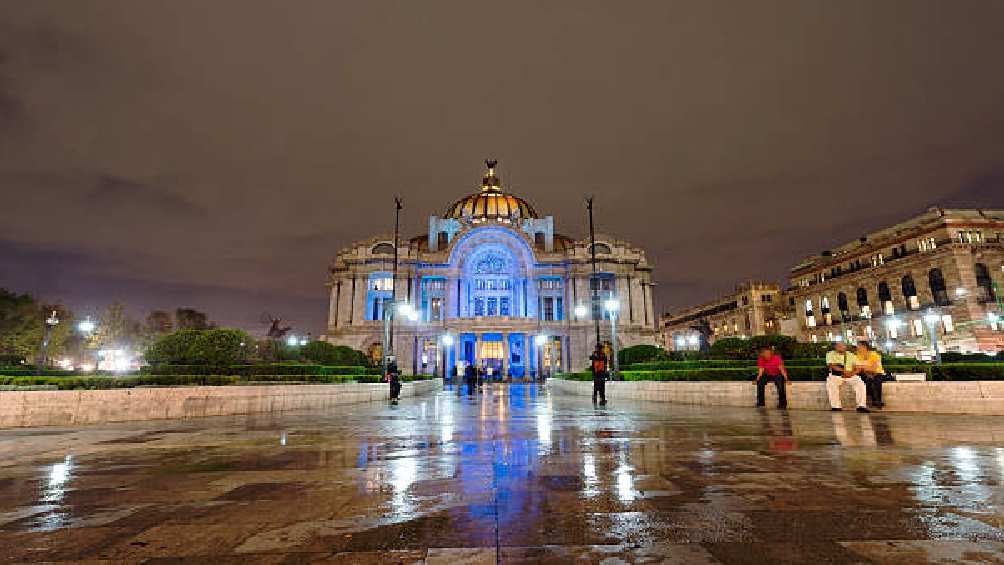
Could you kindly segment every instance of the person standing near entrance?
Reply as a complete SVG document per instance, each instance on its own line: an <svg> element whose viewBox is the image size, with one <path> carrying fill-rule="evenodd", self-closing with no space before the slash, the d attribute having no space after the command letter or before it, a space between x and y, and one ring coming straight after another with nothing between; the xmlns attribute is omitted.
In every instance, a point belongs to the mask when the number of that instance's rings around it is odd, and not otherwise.
<svg viewBox="0 0 1004 565"><path fill-rule="evenodd" d="M400 394L402 386L400 378L400 373L394 357L390 357L388 362L386 379L389 384L389 397L392 404L396 404L399 402Z"/></svg>
<svg viewBox="0 0 1004 565"><path fill-rule="evenodd" d="M769 347L763 347L760 352L758 360L758 371L756 379L757 391L757 407L765 407L765 389L768 382L774 383L778 396L778 409L787 409L786 386L791 382L781 357Z"/></svg>
<svg viewBox="0 0 1004 565"><path fill-rule="evenodd" d="M594 404L597 402L597 394L600 398L599 405L606 405L605 392L605 383L609 374L607 357L601 344L598 343L594 351L590 357L593 380L593 387L592 400Z"/></svg>
<svg viewBox="0 0 1004 565"><path fill-rule="evenodd" d="M870 412L866 406L866 387L861 378L857 375L855 366L857 362L856 356L847 350L846 344L842 342L837 342L832 350L826 354L826 360L828 371L826 382L826 388L832 411L841 411L840 388L842 384L850 385L854 392L858 412Z"/></svg>

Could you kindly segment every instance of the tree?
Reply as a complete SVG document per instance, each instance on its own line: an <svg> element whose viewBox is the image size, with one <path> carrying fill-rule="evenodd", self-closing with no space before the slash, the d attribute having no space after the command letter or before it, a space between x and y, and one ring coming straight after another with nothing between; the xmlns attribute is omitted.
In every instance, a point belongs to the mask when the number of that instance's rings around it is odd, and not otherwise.
<svg viewBox="0 0 1004 565"><path fill-rule="evenodd" d="M178 330L156 339L147 349L145 355L146 361L151 364L194 364L196 357L195 345L201 334L202 330Z"/></svg>
<svg viewBox="0 0 1004 565"><path fill-rule="evenodd" d="M145 331L150 336L159 336L167 334L173 331L174 323L171 316L168 312L161 310L153 310L147 316L145 322Z"/></svg>
<svg viewBox="0 0 1004 565"><path fill-rule="evenodd" d="M638 363L669 360L669 354L659 346L643 344L624 348L618 351L618 360L620 364L625 365Z"/></svg>
<svg viewBox="0 0 1004 565"><path fill-rule="evenodd" d="M209 322L206 314L192 308L178 308L175 312L175 327L180 330L184 329L203 330L210 329L213 325Z"/></svg>
<svg viewBox="0 0 1004 565"><path fill-rule="evenodd" d="M55 310L60 323L52 329L48 350L48 357L62 356L66 351L67 343L73 341L73 313L61 305L45 305L38 303L35 298L28 294L19 294L0 288L0 353L19 357L33 362L38 354L45 328L45 319Z"/></svg>
<svg viewBox="0 0 1004 565"><path fill-rule="evenodd" d="M166 364L227 366L243 361L252 341L247 333L241 330L224 328L204 330L182 329L160 337L153 342L147 349L145 357L149 364Z"/></svg>
<svg viewBox="0 0 1004 565"><path fill-rule="evenodd" d="M141 345L141 326L139 322L129 317L123 304L119 302L114 302L108 306L101 316L92 339L93 346L100 348L115 349L137 347Z"/></svg>

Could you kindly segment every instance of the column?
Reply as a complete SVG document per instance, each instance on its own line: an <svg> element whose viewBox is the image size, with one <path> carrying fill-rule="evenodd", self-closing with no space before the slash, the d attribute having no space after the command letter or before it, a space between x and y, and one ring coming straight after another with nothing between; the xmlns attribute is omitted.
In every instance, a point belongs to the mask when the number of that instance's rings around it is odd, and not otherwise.
<svg viewBox="0 0 1004 565"><path fill-rule="evenodd" d="M476 367L480 367L481 361L480 357L482 341L482 335L479 333L475 334L476 338L475 343L474 360L474 364Z"/></svg>
<svg viewBox="0 0 1004 565"><path fill-rule="evenodd" d="M341 287L341 281L339 280L332 285L330 289L329 305L328 328L333 328L338 326L338 318L339 298Z"/></svg>
<svg viewBox="0 0 1004 565"><path fill-rule="evenodd" d="M355 277L353 280L353 292L351 297L352 323L359 323L365 320L365 304L367 289L367 281L366 277Z"/></svg>
<svg viewBox="0 0 1004 565"><path fill-rule="evenodd" d="M509 333L503 333L503 354L502 375L503 379L508 376L509 370L510 354L510 350Z"/></svg>

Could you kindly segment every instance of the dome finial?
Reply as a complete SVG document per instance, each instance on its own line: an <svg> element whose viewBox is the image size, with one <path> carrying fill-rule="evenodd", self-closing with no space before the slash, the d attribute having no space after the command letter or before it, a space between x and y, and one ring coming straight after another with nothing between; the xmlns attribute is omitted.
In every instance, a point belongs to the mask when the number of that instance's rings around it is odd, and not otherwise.
<svg viewBox="0 0 1004 565"><path fill-rule="evenodd" d="M482 192L501 192L501 183L500 178L496 175L494 170L497 165L497 160L493 159L486 159L485 163L487 170L482 183Z"/></svg>

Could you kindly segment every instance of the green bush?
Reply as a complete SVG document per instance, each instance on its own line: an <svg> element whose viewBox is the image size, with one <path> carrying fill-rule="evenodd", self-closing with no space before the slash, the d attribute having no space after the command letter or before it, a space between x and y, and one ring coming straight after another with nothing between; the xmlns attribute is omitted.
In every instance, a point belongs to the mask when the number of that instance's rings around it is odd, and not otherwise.
<svg viewBox="0 0 1004 565"><path fill-rule="evenodd" d="M618 360L621 365L668 360L669 358L668 352L660 347L653 345L634 345L636 346L627 347L618 351Z"/></svg>
<svg viewBox="0 0 1004 565"><path fill-rule="evenodd" d="M328 384L351 382L359 380L360 375L257 375L250 378L238 375L141 375L121 377L99 376L50 377L42 376L14 376L6 375L0 376L0 385L26 386L31 385L56 385L60 390L130 388L140 386L215 386L238 385L252 383L305 383Z"/></svg>
<svg viewBox="0 0 1004 565"><path fill-rule="evenodd" d="M929 365L929 376L930 380L945 381L988 380L1004 380L1004 363L992 363L945 363L941 365Z"/></svg>
<svg viewBox="0 0 1004 565"><path fill-rule="evenodd" d="M183 329L160 337L149 346L145 354L146 361L152 365L165 364L185 365L197 363L195 345L201 334L201 330Z"/></svg>
<svg viewBox="0 0 1004 565"><path fill-rule="evenodd" d="M785 359L795 357L796 349L799 345L795 339L789 336L775 335L759 335L748 338L737 338L733 337L718 339L711 346L710 357L718 359L755 359L762 347L771 347Z"/></svg>
<svg viewBox="0 0 1004 565"><path fill-rule="evenodd" d="M17 354L0 354L0 366L6 367L11 366L17 366L25 364L25 359L23 355Z"/></svg>
<svg viewBox="0 0 1004 565"><path fill-rule="evenodd" d="M275 364L231 365L222 367L206 365L161 365L151 366L144 369L144 374L161 375L198 375L221 374L234 374L247 377L251 376L266 375L300 376L311 375L352 375L379 374L379 369L360 366L328 366L293 363L277 363Z"/></svg>
<svg viewBox="0 0 1004 565"><path fill-rule="evenodd" d="M203 330L193 343L193 361L197 363L218 366L224 366L236 363L244 359L246 348L250 341L250 336L242 330L224 328Z"/></svg>
<svg viewBox="0 0 1004 565"><path fill-rule="evenodd" d="M301 355L304 360L324 365L339 366L363 366L367 365L369 361L366 355L362 352L346 346L337 346L325 341L312 341L301 348Z"/></svg>

